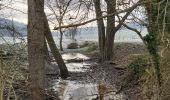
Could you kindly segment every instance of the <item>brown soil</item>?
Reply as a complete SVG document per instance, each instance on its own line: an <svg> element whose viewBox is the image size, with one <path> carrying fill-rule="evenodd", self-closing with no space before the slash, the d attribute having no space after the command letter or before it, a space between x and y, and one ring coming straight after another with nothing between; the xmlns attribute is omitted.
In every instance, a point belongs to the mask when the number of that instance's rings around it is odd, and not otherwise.
<svg viewBox="0 0 170 100"><path fill-rule="evenodd" d="M133 54L141 54L146 52L146 47L141 44L120 43L117 43L115 46L115 51L114 60L113 60L109 62L101 63L97 61L99 56L97 52L89 54L86 54L92 58L91 61L94 62L98 62L96 65L91 66L91 71L89 72L71 73L70 72L70 76L69 80L79 81L87 83L90 82L99 83L99 84L101 83L106 85L106 87L116 87L114 88L110 88L109 91L113 91L121 93L124 93L126 97L125 96L126 100L141 100L140 90L140 86L137 84L131 84L126 87L121 88L123 83L124 85L123 76L124 75L126 70L127 69L115 67L119 65L120 66L125 65L130 62L129 61L128 57ZM47 81L49 82L49 89L51 85L50 84L53 80L58 78L58 75L48 75ZM52 95L54 96L58 95L52 90L48 90L48 94ZM22 89L27 91L27 86L25 82L22 86L26 86ZM49 100L55 100L54 98L52 99L52 96L49 96ZM22 96L20 97L26 98L24 97L23 97L21 92L18 91L17 93L18 93ZM16 91L20 85L17 85L17 87L14 87ZM24 96L28 96L28 94L24 92ZM118 90L122 89L121 90L121 91Z"/></svg>
<svg viewBox="0 0 170 100"><path fill-rule="evenodd" d="M98 52L93 51L92 53L85 54L84 52L82 53L92 58L91 61L92 62L96 62L98 63L91 66L91 70L92 71L88 72L70 73L70 77L69 80L81 82L86 83L92 83L104 84L107 88L108 89L106 93L110 92L109 91L113 92L113 91L119 94L122 93L125 95L125 99L128 100L142 100L142 97L140 91L140 85L134 82L130 83L126 86L124 86L124 76L126 72L126 67L131 61L129 60L129 56L134 55L138 55L146 52L147 51L144 45L140 44L122 43L116 43L115 46L115 52L114 59L108 62L102 62L104 63L99 62L99 56ZM80 50L79 53L81 53Z"/></svg>
<svg viewBox="0 0 170 100"><path fill-rule="evenodd" d="M139 55L143 53L146 53L147 51L145 46L141 44L122 43L117 43L115 46L114 52L115 54L113 60L108 62L102 63L98 63L98 65L92 67L93 69L92 73L91 71L91 76L97 81L104 81L104 82L107 86L111 86L114 84L116 88L116 92L125 94L125 96L126 100L142 100L141 92L140 89L140 85L136 82L128 83L128 85L126 86L122 85L125 84L124 80L124 76L126 72L126 66L131 62L129 58L129 56L134 55ZM98 54L93 54L92 57L96 58L97 57L96 55ZM120 67L117 67L118 66Z"/></svg>

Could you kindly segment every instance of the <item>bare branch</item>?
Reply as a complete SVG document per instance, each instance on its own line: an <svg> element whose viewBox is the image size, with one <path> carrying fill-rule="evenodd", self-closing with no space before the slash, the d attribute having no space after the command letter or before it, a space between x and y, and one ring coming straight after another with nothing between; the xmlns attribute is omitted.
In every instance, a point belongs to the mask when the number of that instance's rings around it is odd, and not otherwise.
<svg viewBox="0 0 170 100"><path fill-rule="evenodd" d="M132 31L136 32L137 34L146 46L147 46L147 42L146 42L141 34L141 31L139 31L136 29L129 26L125 24L123 24L123 26Z"/></svg>
<svg viewBox="0 0 170 100"><path fill-rule="evenodd" d="M53 31L54 30L57 30L63 28L76 27L84 25L90 23L94 21L108 17L113 16L116 14L116 15L121 13L130 12L128 11L133 11L136 7L146 3L148 2L139 2L137 3L131 7L127 9L120 11L110 14L96 18L92 19L82 23L74 24L67 25L58 27L54 27Z"/></svg>

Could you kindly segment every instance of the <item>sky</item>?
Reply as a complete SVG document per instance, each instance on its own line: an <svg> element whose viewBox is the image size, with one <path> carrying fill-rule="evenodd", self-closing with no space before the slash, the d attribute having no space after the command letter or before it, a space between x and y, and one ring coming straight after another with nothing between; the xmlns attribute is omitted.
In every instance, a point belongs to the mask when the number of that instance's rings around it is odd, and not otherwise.
<svg viewBox="0 0 170 100"><path fill-rule="evenodd" d="M1 9L0 12L0 16L5 18L12 19L19 22L26 24L27 24L27 0L1 0L0 3L4 3L2 4L5 5L5 9ZM92 26L96 26L96 22L92 22L94 23L90 23L84 26L85 27ZM95 13L89 13L89 19L95 18ZM64 25L65 25L72 23L70 24L74 23L68 20L65 20ZM45 10L47 15L51 13L51 11L46 9ZM71 11L67 14L70 15L68 14L72 15L76 12L73 11ZM52 28L56 25L50 24L50 27ZM57 23L57 21L52 21L55 23ZM83 15L81 16L80 14L80 17L83 17ZM74 2L77 0L73 0ZM80 11L83 12L83 11L84 10ZM48 0L47 1L48 3Z"/></svg>
<svg viewBox="0 0 170 100"><path fill-rule="evenodd" d="M16 21L26 24L27 24L27 3L26 1L28 0L2 0L1 3L3 3L4 6L1 6L5 8L3 9L1 9L0 12L1 17L15 20Z"/></svg>
<svg viewBox="0 0 170 100"><path fill-rule="evenodd" d="M27 24L27 18L28 20L27 15L28 17L27 12L27 0L3 0L1 1L0 2L0 3L4 5L4 6L1 7L5 9L1 9L0 12L0 17L4 18L13 19L15 21L20 22L26 24ZM92 22L94 23L90 23L86 25L85 26L85 27L90 26L96 26L96 22ZM72 23L73 23L73 21L65 20L64 24L66 25ZM45 9L46 14L48 15L48 14L52 12L48 9ZM72 15L76 13L77 12L72 11L71 10L68 14ZM92 15L92 13L90 14L89 12L90 17L93 18L95 17L94 12ZM57 25L50 24L50 27L53 28L55 28L53 27ZM56 19L55 21L52 22L57 23ZM82 13L83 11L84 10L80 11ZM77 0L73 0L74 2ZM79 16L82 17L84 16ZM46 6L45 8L47 8ZM47 1L48 3L48 0Z"/></svg>

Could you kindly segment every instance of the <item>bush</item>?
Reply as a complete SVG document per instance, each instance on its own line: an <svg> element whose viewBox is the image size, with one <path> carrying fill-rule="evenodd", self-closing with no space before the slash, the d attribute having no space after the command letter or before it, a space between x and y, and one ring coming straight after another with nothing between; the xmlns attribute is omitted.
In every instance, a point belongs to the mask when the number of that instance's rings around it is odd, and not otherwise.
<svg viewBox="0 0 170 100"><path fill-rule="evenodd" d="M88 52L93 51L94 51L98 49L98 48L97 44L93 43L91 43L88 48L87 51L90 51Z"/></svg>
<svg viewBox="0 0 170 100"><path fill-rule="evenodd" d="M142 76L145 71L147 64L147 63L144 59L140 58L136 58L134 61L129 64L127 68L128 74L126 78L126 81L129 82L134 81L138 81L141 76Z"/></svg>
<svg viewBox="0 0 170 100"><path fill-rule="evenodd" d="M78 43L71 43L67 45L67 49L77 49L78 47Z"/></svg>
<svg viewBox="0 0 170 100"><path fill-rule="evenodd" d="M81 48L86 47L91 44L87 41L86 41L79 46Z"/></svg>

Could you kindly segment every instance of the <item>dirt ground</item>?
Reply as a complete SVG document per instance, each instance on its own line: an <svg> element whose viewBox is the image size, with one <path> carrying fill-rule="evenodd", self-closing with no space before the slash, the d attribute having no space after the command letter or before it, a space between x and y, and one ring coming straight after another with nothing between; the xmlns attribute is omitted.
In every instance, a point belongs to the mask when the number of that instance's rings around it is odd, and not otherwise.
<svg viewBox="0 0 170 100"><path fill-rule="evenodd" d="M111 86L114 84L116 89L116 92L119 93L123 93L125 96L126 100L142 100L142 98L139 84L129 83L129 85L125 87L123 86L124 82L124 76L126 72L126 66L130 63L129 58L129 56L134 55L138 55L144 53L148 52L147 51L146 47L142 44L138 43L134 44L130 43L116 43L114 49L114 55L115 53L113 60L109 62L102 63L98 63L98 65L92 67L93 71L91 72L91 76L92 76L97 80L103 80L106 85ZM94 56L93 54L92 58L95 57L96 57L96 55Z"/></svg>
<svg viewBox="0 0 170 100"><path fill-rule="evenodd" d="M85 72L70 72L70 76L68 80L80 82L85 83L95 83L104 85L105 89L104 88L105 94L106 94L110 92L114 92L118 94L124 94L124 96L125 100L141 100L142 98L142 96L140 94L140 88L139 84L129 83L129 85L125 87L123 86L124 82L124 77L126 70L125 66L130 62L128 58L130 55L134 55L141 54L147 52L147 51L144 45L140 44L122 43L118 43L115 45L114 54L115 54L113 60L106 62L99 62L99 57L98 53L94 52L96 53L84 54L92 58L89 60L92 62L96 62L96 64L93 64L90 68L91 71ZM96 100L98 100L97 98ZM75 54L75 51L74 52Z"/></svg>
<svg viewBox="0 0 170 100"><path fill-rule="evenodd" d="M90 59L89 61L91 62L95 62L95 64L92 64L89 70L91 71L83 72L70 72L70 76L67 80L75 81L85 83L96 83L105 87L104 90L105 94L109 93L110 92L114 92L118 94L119 94L123 93L125 97L125 100L142 100L142 98L140 94L140 86L137 84L131 84L126 87L121 88L124 83L123 77L125 74L126 70L125 66L129 63L129 58L128 60L129 55L135 55L144 53L147 51L144 45L135 43L131 44L132 43L116 43L114 49L114 55L115 53L113 60L106 62L103 63L99 62L99 55L97 52L89 53L88 54L83 52L81 53L91 58ZM47 75L47 79L48 85L46 93L48 98L45 100L57 100L57 98L56 98L58 95L56 91L53 91L51 83L54 81L52 80L60 79L58 74L54 75ZM18 84L14 84L14 88L16 92L16 93L21 99L26 100L25 96L26 97L29 97L29 93L27 92L28 88L28 84L25 80L21 82L16 83ZM75 49L74 53L78 52L80 53L82 52L80 51L76 51ZM27 73L28 73L27 70L23 70ZM70 52L69 50L68 54Z"/></svg>

